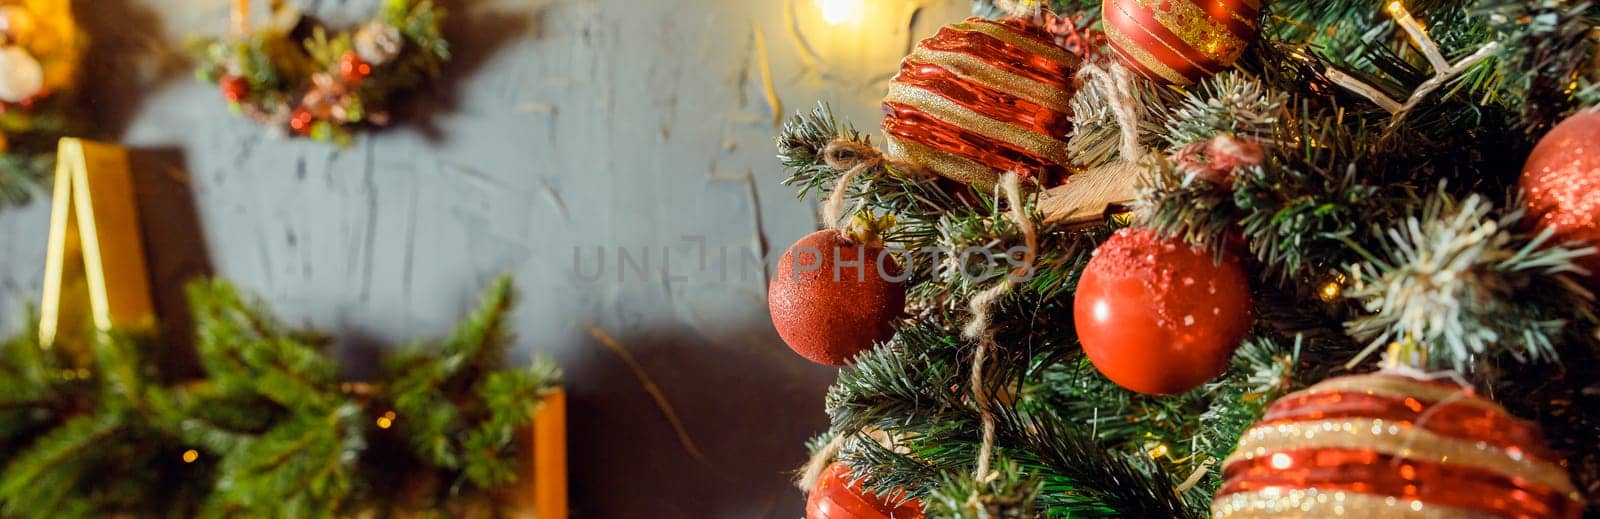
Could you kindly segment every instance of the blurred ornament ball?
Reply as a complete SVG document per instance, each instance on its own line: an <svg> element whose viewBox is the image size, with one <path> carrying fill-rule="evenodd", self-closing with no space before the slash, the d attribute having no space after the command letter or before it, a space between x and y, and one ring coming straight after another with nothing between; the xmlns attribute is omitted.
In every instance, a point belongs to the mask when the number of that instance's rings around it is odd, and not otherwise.
<svg viewBox="0 0 1600 519"><path fill-rule="evenodd" d="M1590 109L1571 116L1551 129L1533 149L1524 167L1520 180L1523 204L1533 224L1540 228L1551 230L1558 241L1581 241L1590 246L1600 246L1600 110ZM1588 287L1600 290L1600 255L1589 255L1578 260L1578 264L1589 271Z"/></svg>
<svg viewBox="0 0 1600 519"><path fill-rule="evenodd" d="M1071 171L1066 137L1072 130L1070 101L1077 89L1073 79L1081 60L1055 44L1050 34L1033 22L1022 19L988 20L975 18L943 27L932 37L918 43L912 53L904 59L883 102L885 153L891 160L912 164L956 181L985 189L993 187L1003 172L1018 170L1046 188L1061 183Z"/></svg>
<svg viewBox="0 0 1600 519"><path fill-rule="evenodd" d="M1129 228L1118 231L1095 251L1080 279L1074 303L1075 326L1085 354L1104 376L1123 387L1143 394L1175 394L1191 390L1223 373L1252 322L1250 287L1237 257L1225 255L1221 264L1214 263L1212 256L1175 239L1159 237L1153 230Z"/></svg>
<svg viewBox="0 0 1600 519"><path fill-rule="evenodd" d="M1221 466L1224 482L1212 502L1214 518L1277 517L1505 517L1578 518L1584 506L1559 457L1546 448L1537 425L1513 417L1500 406L1452 383L1424 381L1395 371L1330 379L1273 402L1263 418L1243 434L1237 447Z"/></svg>
<svg viewBox="0 0 1600 519"><path fill-rule="evenodd" d="M1261 0L1103 0L1102 9L1105 31L1118 62L1151 80L1165 84L1189 85L1231 67L1257 35Z"/></svg>

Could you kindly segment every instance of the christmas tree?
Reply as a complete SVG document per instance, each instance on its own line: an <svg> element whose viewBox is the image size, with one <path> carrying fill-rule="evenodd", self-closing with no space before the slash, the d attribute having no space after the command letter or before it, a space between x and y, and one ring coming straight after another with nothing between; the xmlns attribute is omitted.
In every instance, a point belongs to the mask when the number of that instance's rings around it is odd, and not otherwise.
<svg viewBox="0 0 1600 519"><path fill-rule="evenodd" d="M1591 2L1551 0L1210 0L996 1L975 4L980 19L951 24L917 46L889 87L881 142L818 107L786 123L776 143L790 184L823 198L827 239L809 237L787 253L772 281L773 320L789 345L819 363L847 363L825 399L832 427L816 438L799 486L810 494L809 517L1184 517L1285 514L1576 516L1600 511L1600 339L1594 308L1600 211L1600 7ZM841 492L877 506L874 515L840 515ZM898 303L881 334L855 321ZM890 280L885 284L858 280L852 266Z"/></svg>

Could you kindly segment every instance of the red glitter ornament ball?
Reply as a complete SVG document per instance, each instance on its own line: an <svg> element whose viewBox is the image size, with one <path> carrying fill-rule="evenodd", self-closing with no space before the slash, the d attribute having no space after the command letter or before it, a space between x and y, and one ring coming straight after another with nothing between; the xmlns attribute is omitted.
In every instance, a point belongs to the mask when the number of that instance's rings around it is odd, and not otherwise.
<svg viewBox="0 0 1600 519"><path fill-rule="evenodd" d="M1152 230L1123 228L1097 249L1079 281L1074 306L1076 329L1085 354L1103 375L1125 388L1145 394L1175 394L1190 390L1221 374L1251 324L1251 300L1247 279L1236 257L1228 254L1220 265L1214 263L1211 255L1174 239L1161 238Z"/></svg>
<svg viewBox="0 0 1600 519"><path fill-rule="evenodd" d="M347 51L341 57L339 61L339 71L342 78L347 82L353 85L358 85L364 81L372 72L372 66L361 59L359 55L354 51Z"/></svg>
<svg viewBox="0 0 1600 519"><path fill-rule="evenodd" d="M218 83L219 87L225 99L231 103L236 103L241 101L248 95L250 88L250 84L245 78L238 76L225 76L220 79Z"/></svg>
<svg viewBox="0 0 1600 519"><path fill-rule="evenodd" d="M1557 125L1543 137L1532 151L1519 180L1525 209L1535 225L1553 230L1556 238L1561 241L1580 240L1600 247L1600 111L1591 109L1574 115ZM1600 255L1590 255L1578 260L1590 273L1588 284L1591 288L1600 289Z"/></svg>
<svg viewBox="0 0 1600 519"><path fill-rule="evenodd" d="M851 481L848 466L836 461L825 470L809 494L806 509L806 519L923 519L924 515L920 502L914 499L896 505L900 496L880 497L864 490L859 484Z"/></svg>
<svg viewBox="0 0 1600 519"><path fill-rule="evenodd" d="M1579 518L1583 513L1583 501L1562 466L1562 460L1545 446L1537 425L1511 416L1504 408L1455 384L1425 381L1391 372L1333 378L1273 402L1263 419L1247 430L1222 466L1224 483L1213 500L1213 518L1298 517L1458 517Z"/></svg>
<svg viewBox="0 0 1600 519"><path fill-rule="evenodd" d="M886 156L893 160L913 164L959 182L989 189L1004 172L1016 171L1047 187L1061 183L1072 172L1066 140L1072 128L1070 101L1077 89L1073 79L1081 59L1055 44L1050 33L1030 20L1016 19L993 21L975 18L944 27L934 36L920 42L902 64L883 103Z"/></svg>
<svg viewBox="0 0 1600 519"><path fill-rule="evenodd" d="M1187 85L1215 74L1233 64L1257 35L1261 0L1103 0L1102 11L1106 35L1119 62L1151 80L1168 84Z"/></svg>
<svg viewBox="0 0 1600 519"><path fill-rule="evenodd" d="M894 259L880 247L863 245L835 230L822 230L804 237L788 249L780 260L769 286L768 300L771 317L780 336L798 354L817 363L828 365L844 365L857 354L893 336L891 321L904 313L906 291L902 271Z"/></svg>

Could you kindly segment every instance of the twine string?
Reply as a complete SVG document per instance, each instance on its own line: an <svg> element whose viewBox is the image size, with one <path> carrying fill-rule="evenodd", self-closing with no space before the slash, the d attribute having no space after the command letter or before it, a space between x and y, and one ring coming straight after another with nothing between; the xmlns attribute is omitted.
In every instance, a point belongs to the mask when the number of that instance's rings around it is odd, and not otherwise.
<svg viewBox="0 0 1600 519"><path fill-rule="evenodd" d="M1019 176L1014 172L1008 172L1000 178L1000 187L1009 205L1010 215L1023 234L1026 246L1022 265L1013 270L997 284L974 296L970 302L972 317L963 330L963 336L977 341L970 377L970 384L982 425L982 437L975 466L975 477L981 481L987 481L990 476L990 468L996 433L996 419L985 381L985 362L991 351L996 347L995 332L989 327L993 308L1000 298L1014 286L1020 278L1028 275L1037 256L1037 237L1032 220L1027 215L1022 200Z"/></svg>

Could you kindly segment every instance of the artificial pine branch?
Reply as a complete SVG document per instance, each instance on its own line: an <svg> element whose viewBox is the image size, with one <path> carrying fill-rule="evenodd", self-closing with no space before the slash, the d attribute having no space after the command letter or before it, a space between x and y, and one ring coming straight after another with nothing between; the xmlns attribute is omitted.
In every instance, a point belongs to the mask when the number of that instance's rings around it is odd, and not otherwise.
<svg viewBox="0 0 1600 519"><path fill-rule="evenodd" d="M1460 200L1441 192L1429 198L1418 213L1389 228L1375 226L1373 233L1384 237L1382 249L1365 253L1367 261L1351 268L1356 282L1347 297L1362 303L1370 313L1357 318L1348 325L1353 336L1370 340L1367 352L1391 341L1414 340L1427 348L1434 363L1463 371L1474 371L1482 358L1506 353L1528 362L1558 360L1561 334L1571 318L1594 323L1593 294L1579 284L1573 259L1595 253L1594 247L1553 243L1550 230L1531 235L1517 232L1520 214L1515 212L1497 219L1491 216L1492 205L1476 194Z"/></svg>

